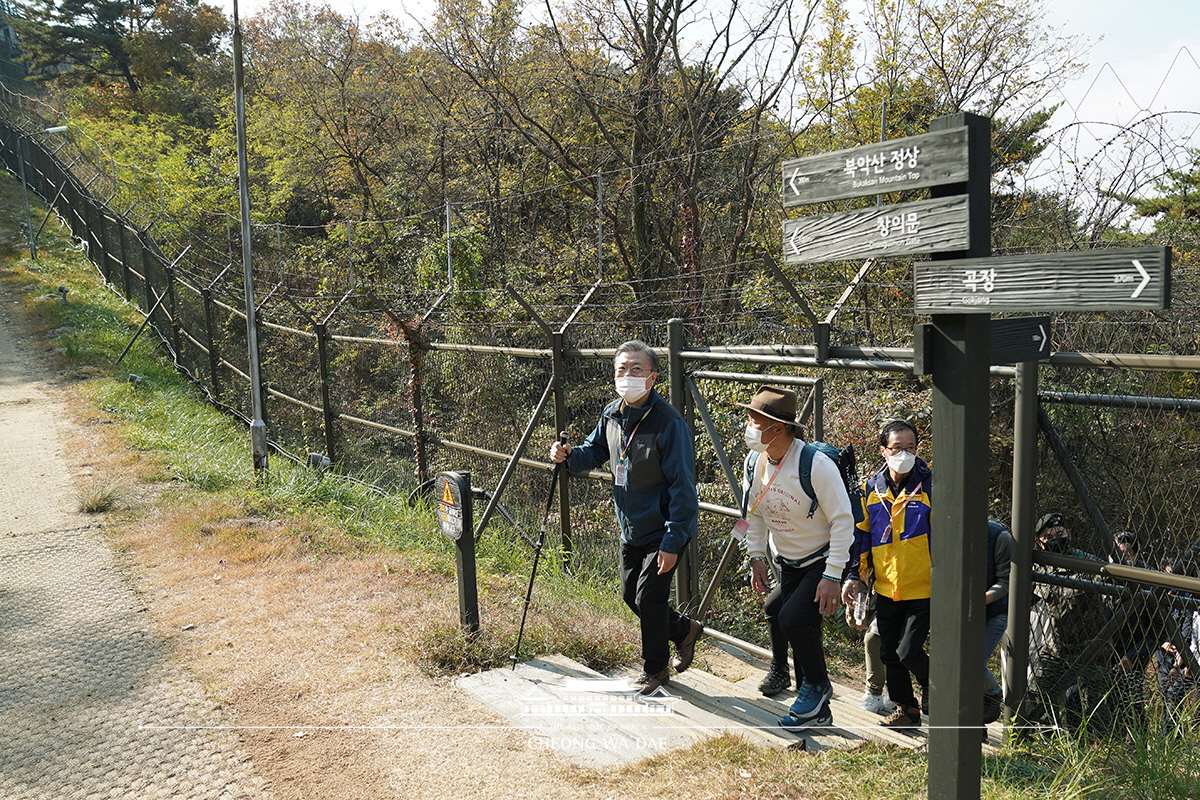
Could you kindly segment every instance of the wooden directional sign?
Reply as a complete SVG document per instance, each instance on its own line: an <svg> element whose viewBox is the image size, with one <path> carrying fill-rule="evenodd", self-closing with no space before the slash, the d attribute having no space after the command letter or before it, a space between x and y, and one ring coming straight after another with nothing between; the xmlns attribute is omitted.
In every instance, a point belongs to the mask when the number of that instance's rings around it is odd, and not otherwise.
<svg viewBox="0 0 1200 800"><path fill-rule="evenodd" d="M968 202L966 194L787 220L783 222L784 263L794 264L925 253L963 251L969 247Z"/></svg>
<svg viewBox="0 0 1200 800"><path fill-rule="evenodd" d="M960 127L792 160L782 163L783 189L783 206L790 206L965 182L968 174L968 128Z"/></svg>
<svg viewBox="0 0 1200 800"><path fill-rule="evenodd" d="M991 320L989 332L989 365L1013 364L1028 361L1040 360L1049 357L1051 350L1051 319L1047 315L1037 317L1021 317Z"/></svg>
<svg viewBox="0 0 1200 800"><path fill-rule="evenodd" d="M970 259L921 262L915 268L915 309L917 313L953 313L1007 311L1101 311L1127 309L1165 309L1170 307L1170 249L1163 247L1140 247Z"/></svg>
<svg viewBox="0 0 1200 800"><path fill-rule="evenodd" d="M989 320L988 365L1013 364L1044 359L1050 356L1052 324L1049 316L1021 317ZM934 325L927 323L919 323L914 326L913 376L933 375L930 357L933 347Z"/></svg>

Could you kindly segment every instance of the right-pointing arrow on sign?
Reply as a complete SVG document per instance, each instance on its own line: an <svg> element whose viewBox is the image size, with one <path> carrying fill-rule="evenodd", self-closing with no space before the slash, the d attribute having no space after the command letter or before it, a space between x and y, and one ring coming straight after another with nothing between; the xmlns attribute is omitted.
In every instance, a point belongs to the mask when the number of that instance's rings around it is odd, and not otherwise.
<svg viewBox="0 0 1200 800"><path fill-rule="evenodd" d="M995 313L1005 311L1106 311L1130 309L1165 309L1170 307L1170 279L1171 249L1167 247L1132 247L1053 253L1022 254L972 259L953 259L919 262L914 266L915 306L918 313ZM990 288L981 283L983 272L994 279Z"/></svg>
<svg viewBox="0 0 1200 800"><path fill-rule="evenodd" d="M1131 295L1131 299L1135 299L1139 297L1142 292L1151 280L1151 275L1144 268L1139 260L1134 259L1132 262L1142 277L1142 281Z"/></svg>

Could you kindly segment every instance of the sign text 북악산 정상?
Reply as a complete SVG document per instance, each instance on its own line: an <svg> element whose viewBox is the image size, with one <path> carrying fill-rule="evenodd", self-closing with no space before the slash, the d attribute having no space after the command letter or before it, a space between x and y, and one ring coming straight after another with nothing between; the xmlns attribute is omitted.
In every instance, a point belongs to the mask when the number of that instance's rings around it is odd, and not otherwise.
<svg viewBox="0 0 1200 800"><path fill-rule="evenodd" d="M905 191L963 182L967 180L967 129L963 127L934 132L786 161L782 165L782 203L787 207L896 191Z"/></svg>

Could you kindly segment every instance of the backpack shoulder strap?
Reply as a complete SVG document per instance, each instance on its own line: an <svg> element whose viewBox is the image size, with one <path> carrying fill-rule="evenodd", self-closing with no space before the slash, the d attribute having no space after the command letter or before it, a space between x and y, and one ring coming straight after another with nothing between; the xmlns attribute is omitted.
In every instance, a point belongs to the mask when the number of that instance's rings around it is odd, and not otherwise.
<svg viewBox="0 0 1200 800"><path fill-rule="evenodd" d="M818 501L811 482L812 464L816 449L812 444L805 442L799 455L799 476L802 488L812 500L807 517L812 519L818 506Z"/></svg>
<svg viewBox="0 0 1200 800"><path fill-rule="evenodd" d="M754 471L760 454L754 451L750 451L745 463L744 474L744 481L745 487L742 492L741 509L741 513L742 519L746 519L748 514L749 506L749 497L752 487Z"/></svg>

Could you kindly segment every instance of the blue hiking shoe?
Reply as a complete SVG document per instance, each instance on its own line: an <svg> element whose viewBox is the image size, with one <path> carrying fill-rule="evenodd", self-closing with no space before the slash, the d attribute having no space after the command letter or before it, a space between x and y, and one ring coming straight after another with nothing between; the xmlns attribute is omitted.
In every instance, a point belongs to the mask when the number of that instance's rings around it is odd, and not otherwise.
<svg viewBox="0 0 1200 800"><path fill-rule="evenodd" d="M790 713L786 716L778 719L778 724L784 729L797 733L809 730L814 730L833 727L833 719L828 699L805 719L800 719Z"/></svg>
<svg viewBox="0 0 1200 800"><path fill-rule="evenodd" d="M797 687L798 692L797 696L793 702L793 707L803 702L811 695L813 687L807 678L802 677Z"/></svg>
<svg viewBox="0 0 1200 800"><path fill-rule="evenodd" d="M790 707L788 716L802 721L811 718L823 709L828 710L828 705L832 695L832 687L829 681L816 685L809 683L807 679L803 679L799 695Z"/></svg>

